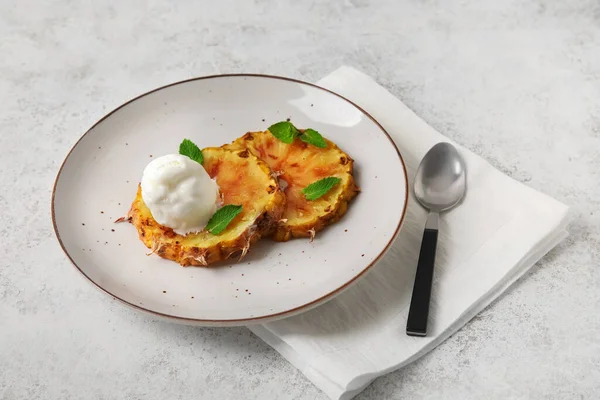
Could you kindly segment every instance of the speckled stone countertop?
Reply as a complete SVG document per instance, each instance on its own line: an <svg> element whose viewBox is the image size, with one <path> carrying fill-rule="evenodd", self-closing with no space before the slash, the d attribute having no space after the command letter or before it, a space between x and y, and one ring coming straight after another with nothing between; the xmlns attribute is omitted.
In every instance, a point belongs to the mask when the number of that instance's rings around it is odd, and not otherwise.
<svg viewBox="0 0 600 400"><path fill-rule="evenodd" d="M98 2L7 0L0 5L0 399L29 399L326 399L298 371L246 329L201 329L160 322L125 308L93 288L72 267L55 241L49 211L53 180L67 151L90 125L124 101L160 85L200 75L233 72L268 73L315 81L345 63L374 76L436 129L479 154L510 176L573 206L571 235L492 305L432 353L403 369L379 379L356 399L600 399L600 4L597 0L547 1L418 1L414 0L278 1L158 1Z"/></svg>

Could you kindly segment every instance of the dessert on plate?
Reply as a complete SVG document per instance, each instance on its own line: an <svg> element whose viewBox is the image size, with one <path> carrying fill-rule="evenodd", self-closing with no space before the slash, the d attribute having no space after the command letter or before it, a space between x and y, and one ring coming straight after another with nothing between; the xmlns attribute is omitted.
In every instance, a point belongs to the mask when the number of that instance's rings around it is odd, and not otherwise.
<svg viewBox="0 0 600 400"><path fill-rule="evenodd" d="M278 241L286 241L294 237L310 237L312 241L318 231L337 221L346 213L349 202L360 192L353 176L353 161L351 157L313 129L298 130L290 121L281 121L265 131L247 133L230 144L201 150L190 140L184 139L179 148L179 154L169 154L153 160L145 169L127 219L137 229L140 240L158 256L175 261L184 266L208 266L236 255L243 258L251 246L262 237L271 236Z"/></svg>
<svg viewBox="0 0 600 400"><path fill-rule="evenodd" d="M236 150L248 149L268 164L278 178L279 183L286 196L286 204L282 220L277 226L273 236L276 241L286 241L293 237L309 237L313 239L316 233L320 231L326 226L337 221L346 213L349 203L359 191L353 176L353 159L332 142L324 138L317 132L311 129L297 130L289 121L283 121L270 127L268 131L256 132L249 132L223 148ZM318 192L313 196L307 195L307 189L312 185ZM315 197L321 192L318 186L328 190L319 197Z"/></svg>
<svg viewBox="0 0 600 400"><path fill-rule="evenodd" d="M201 151L202 164L184 155L174 154L157 158L147 166L129 213L129 219L138 231L139 237L152 252L164 258L179 262L183 266L207 266L235 255L244 256L251 245L263 236L271 233L281 218L286 199L267 165L248 151L235 151L218 148L208 148Z"/></svg>

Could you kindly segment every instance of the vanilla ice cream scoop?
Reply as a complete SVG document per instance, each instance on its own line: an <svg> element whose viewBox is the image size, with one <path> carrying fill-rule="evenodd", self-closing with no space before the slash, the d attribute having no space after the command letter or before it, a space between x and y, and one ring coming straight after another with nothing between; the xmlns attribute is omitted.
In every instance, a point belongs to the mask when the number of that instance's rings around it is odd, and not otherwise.
<svg viewBox="0 0 600 400"><path fill-rule="evenodd" d="M219 189L217 184L208 174L202 165L186 156L175 154L170 154L157 158L149 163L145 169L141 181L142 197L153 217L159 224L172 228L175 232L182 235L203 230L212 216L216 212L219 201Z"/></svg>

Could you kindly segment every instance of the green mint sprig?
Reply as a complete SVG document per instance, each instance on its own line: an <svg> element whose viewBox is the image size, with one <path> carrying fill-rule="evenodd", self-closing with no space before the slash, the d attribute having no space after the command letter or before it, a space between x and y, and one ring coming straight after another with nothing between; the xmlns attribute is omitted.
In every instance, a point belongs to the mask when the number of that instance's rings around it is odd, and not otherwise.
<svg viewBox="0 0 600 400"><path fill-rule="evenodd" d="M303 141L309 144L311 144L319 148L326 148L327 144L325 140L321 134L315 130L308 128L298 137Z"/></svg>
<svg viewBox="0 0 600 400"><path fill-rule="evenodd" d="M179 154L186 156L195 161L203 165L204 160L202 152L198 146L188 139L184 139L181 143L179 147Z"/></svg>
<svg viewBox="0 0 600 400"><path fill-rule="evenodd" d="M282 121L272 125L267 129L278 139L287 144L292 144L297 136L304 142L320 148L327 148L327 143L321 134L315 130L310 128L305 130L302 132L297 129L290 121Z"/></svg>
<svg viewBox="0 0 600 400"><path fill-rule="evenodd" d="M216 211L209 221L205 229L215 235L220 234L232 221L237 215L241 213L243 207L240 205L226 205Z"/></svg>
<svg viewBox="0 0 600 400"><path fill-rule="evenodd" d="M275 124L271 125L268 129L276 138L283 142L287 144L291 144L300 133L293 124L288 121L282 121Z"/></svg>
<svg viewBox="0 0 600 400"><path fill-rule="evenodd" d="M321 197L331 190L335 186L340 183L341 179L336 177L326 177L311 184L306 187L302 191L308 201L313 201Z"/></svg>

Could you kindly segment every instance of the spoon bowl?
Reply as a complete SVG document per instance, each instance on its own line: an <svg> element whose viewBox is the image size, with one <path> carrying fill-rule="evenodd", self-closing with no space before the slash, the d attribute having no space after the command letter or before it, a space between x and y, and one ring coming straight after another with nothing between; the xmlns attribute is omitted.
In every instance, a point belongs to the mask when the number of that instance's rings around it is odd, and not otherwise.
<svg viewBox="0 0 600 400"><path fill-rule="evenodd" d="M424 157L417 171L414 183L414 192L417 199L423 206L433 212L440 212L451 208L458 204L464 195L466 186L466 179L465 168L462 160L455 147L448 143L439 143L432 147Z"/></svg>

